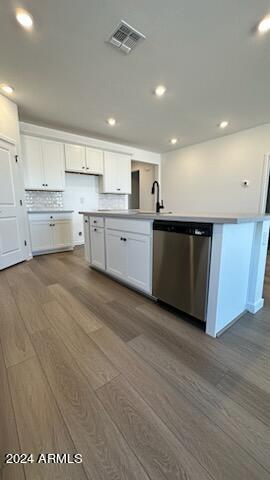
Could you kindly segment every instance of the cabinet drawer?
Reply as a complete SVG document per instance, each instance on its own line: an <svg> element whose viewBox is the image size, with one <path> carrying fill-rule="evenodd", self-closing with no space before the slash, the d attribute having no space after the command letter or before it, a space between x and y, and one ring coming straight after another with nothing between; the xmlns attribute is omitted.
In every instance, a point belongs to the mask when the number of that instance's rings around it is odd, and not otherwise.
<svg viewBox="0 0 270 480"><path fill-rule="evenodd" d="M30 222L41 221L48 221L48 222L52 220L72 220L72 213L58 212L50 212L48 213L28 213L28 217Z"/></svg>
<svg viewBox="0 0 270 480"><path fill-rule="evenodd" d="M147 221L117 218L108 218L108 216L105 220L105 224L106 228L117 230L121 230L126 232L130 232L148 235L150 235L152 230L152 223L151 221Z"/></svg>
<svg viewBox="0 0 270 480"><path fill-rule="evenodd" d="M103 228L104 226L104 218L102 217L90 217L90 225L93 226L99 227Z"/></svg>

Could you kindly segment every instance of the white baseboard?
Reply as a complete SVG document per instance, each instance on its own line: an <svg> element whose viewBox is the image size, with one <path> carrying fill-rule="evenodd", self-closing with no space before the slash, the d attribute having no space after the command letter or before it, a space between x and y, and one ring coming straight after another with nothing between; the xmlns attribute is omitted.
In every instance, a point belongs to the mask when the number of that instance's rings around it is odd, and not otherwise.
<svg viewBox="0 0 270 480"><path fill-rule="evenodd" d="M254 314L260 310L262 308L263 308L264 303L264 299L262 298L255 303L248 303L247 306L247 311L253 314Z"/></svg>

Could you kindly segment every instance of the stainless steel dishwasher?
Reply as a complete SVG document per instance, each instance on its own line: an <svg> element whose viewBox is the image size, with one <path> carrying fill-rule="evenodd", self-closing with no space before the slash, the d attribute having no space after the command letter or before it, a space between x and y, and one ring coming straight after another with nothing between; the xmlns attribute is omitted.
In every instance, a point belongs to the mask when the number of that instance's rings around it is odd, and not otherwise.
<svg viewBox="0 0 270 480"><path fill-rule="evenodd" d="M211 248L212 228L212 224L187 223L157 220L153 224L153 295L160 300L202 321L206 321L206 317Z"/></svg>

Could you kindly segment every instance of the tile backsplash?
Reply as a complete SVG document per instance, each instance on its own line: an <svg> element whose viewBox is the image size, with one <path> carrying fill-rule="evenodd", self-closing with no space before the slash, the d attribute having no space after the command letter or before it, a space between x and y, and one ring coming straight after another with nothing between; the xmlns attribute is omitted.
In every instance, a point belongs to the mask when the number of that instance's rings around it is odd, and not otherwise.
<svg viewBox="0 0 270 480"><path fill-rule="evenodd" d="M25 193L26 205L28 210L58 209L62 209L64 205L63 202L63 192L47 191L26 191Z"/></svg>
<svg viewBox="0 0 270 480"><path fill-rule="evenodd" d="M101 209L122 210L127 208L127 195L111 194L99 194L99 197L98 208Z"/></svg>
<svg viewBox="0 0 270 480"><path fill-rule="evenodd" d="M68 205L65 204L69 203L68 207L76 210L77 205L75 205L76 196L80 197L80 195L87 196L85 191L81 188L81 192L76 190L76 192L72 191L73 202L70 198L68 203L64 192L40 191L25 191L26 205L28 210L58 209L62 209ZM83 210L85 208L101 209L122 210L127 208L127 195L109 194L102 194L96 193L97 197L97 201L92 200L88 206L86 200L86 205L80 205L79 209ZM95 192L89 189L90 197L95 196Z"/></svg>

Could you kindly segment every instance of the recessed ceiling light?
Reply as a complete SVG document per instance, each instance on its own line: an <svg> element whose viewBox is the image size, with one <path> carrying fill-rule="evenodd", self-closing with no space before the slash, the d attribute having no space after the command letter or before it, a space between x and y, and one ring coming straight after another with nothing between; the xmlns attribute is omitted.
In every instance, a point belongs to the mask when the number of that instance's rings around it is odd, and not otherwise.
<svg viewBox="0 0 270 480"><path fill-rule="evenodd" d="M107 122L110 126L114 126L116 124L116 120L115 119L111 117L112 118L108 118L107 121Z"/></svg>
<svg viewBox="0 0 270 480"><path fill-rule="evenodd" d="M166 91L166 87L164 85L160 85L156 87L155 91L155 95L159 97L162 97Z"/></svg>
<svg viewBox="0 0 270 480"><path fill-rule="evenodd" d="M259 24L258 27L258 31L261 33L265 33L269 31L270 29L270 16L266 16Z"/></svg>
<svg viewBox="0 0 270 480"><path fill-rule="evenodd" d="M16 18L17 20L23 28L27 29L31 29L33 25L33 18L27 11L20 9L19 8L16 12Z"/></svg>
<svg viewBox="0 0 270 480"><path fill-rule="evenodd" d="M178 142L178 139L176 138L172 138L170 141L171 144L174 145Z"/></svg>
<svg viewBox="0 0 270 480"><path fill-rule="evenodd" d="M222 129L226 128L229 124L229 122L227 121L222 121L219 125L220 128Z"/></svg>
<svg viewBox="0 0 270 480"><path fill-rule="evenodd" d="M1 87L1 88L4 92L8 94L12 94L14 91L14 90L11 86L6 84L2 84Z"/></svg>

